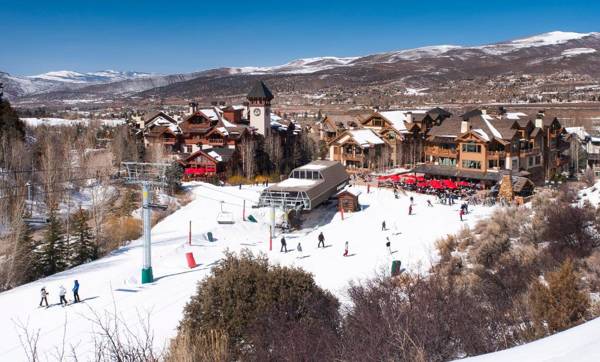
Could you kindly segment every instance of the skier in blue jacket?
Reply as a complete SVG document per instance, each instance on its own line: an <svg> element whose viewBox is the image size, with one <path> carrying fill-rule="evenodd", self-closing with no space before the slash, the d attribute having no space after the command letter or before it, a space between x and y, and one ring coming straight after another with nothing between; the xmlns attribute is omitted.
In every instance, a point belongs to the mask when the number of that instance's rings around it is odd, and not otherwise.
<svg viewBox="0 0 600 362"><path fill-rule="evenodd" d="M72 289L74 298L74 302L80 302L80 300L78 292L79 288L79 284L78 280L75 280L74 283L74 285Z"/></svg>

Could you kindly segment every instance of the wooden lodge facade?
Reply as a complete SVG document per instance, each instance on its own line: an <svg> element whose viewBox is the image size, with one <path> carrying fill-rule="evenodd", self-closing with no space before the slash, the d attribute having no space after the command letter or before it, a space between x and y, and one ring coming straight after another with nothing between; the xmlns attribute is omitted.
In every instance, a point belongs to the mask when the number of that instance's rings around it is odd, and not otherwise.
<svg viewBox="0 0 600 362"><path fill-rule="evenodd" d="M374 112L361 118L350 119L338 117L338 119L326 117L320 124L320 138L327 143L330 160L338 161L345 165L350 172L365 172L398 166L413 165L424 161L423 149L425 136L432 127L440 124L445 118L450 117L450 113L440 108L435 108L430 110L418 110Z"/></svg>
<svg viewBox="0 0 600 362"><path fill-rule="evenodd" d="M556 117L546 116L543 111L531 116L521 112L508 112L501 108L496 114L489 114L484 110L477 109L455 116L439 107L430 110L394 111L374 112L366 117L334 122L325 118L320 125L320 138L328 143L328 159L341 162L351 172L369 172L395 167L406 167L436 177L448 177L497 182L507 172L517 176L524 176L539 184L566 170L568 166L568 143L565 139L565 131Z"/></svg>
<svg viewBox="0 0 600 362"><path fill-rule="evenodd" d="M540 113L533 119L523 113L503 113L496 115L490 115L483 110L474 110L457 117L453 117L444 121L440 126L432 128L426 139L424 152L427 166L419 168L430 174L440 176L454 176L493 181L498 181L507 170L516 175L526 176L538 184L562 171L566 161L559 155L564 146L561 135L564 131L556 118L546 117Z"/></svg>

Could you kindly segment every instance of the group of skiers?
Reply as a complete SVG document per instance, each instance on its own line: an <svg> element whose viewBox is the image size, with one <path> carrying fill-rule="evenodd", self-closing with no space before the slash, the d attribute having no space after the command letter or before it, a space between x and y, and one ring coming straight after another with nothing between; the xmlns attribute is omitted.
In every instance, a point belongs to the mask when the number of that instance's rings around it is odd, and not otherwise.
<svg viewBox="0 0 600 362"><path fill-rule="evenodd" d="M318 248L325 248L325 238L322 232L320 232L317 238L318 240ZM281 245L280 252L284 252L287 253L288 251L287 246L287 242L285 238L285 236L282 236L280 240ZM343 256L348 256L349 244L347 240L345 244ZM301 242L298 242L296 249L300 254L301 256L303 251L302 247ZM385 227L385 223L384 221L384 225ZM301 257L300 255L299 258Z"/></svg>
<svg viewBox="0 0 600 362"><path fill-rule="evenodd" d="M67 291L63 285L60 285L58 291L59 299L59 303L62 307L68 305L68 302L66 298ZM41 308L44 304L47 309L49 306L47 296L48 298L49 293L44 285L44 287L42 287L40 292L41 294L41 299L39 305ZM81 302L79 295L79 284L78 280L75 280L72 290L73 296L73 303Z"/></svg>

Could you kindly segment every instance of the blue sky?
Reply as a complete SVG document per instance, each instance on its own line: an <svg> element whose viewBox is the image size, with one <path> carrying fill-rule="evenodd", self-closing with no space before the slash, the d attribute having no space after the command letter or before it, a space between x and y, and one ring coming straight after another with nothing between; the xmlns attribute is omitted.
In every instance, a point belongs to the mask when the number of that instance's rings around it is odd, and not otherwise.
<svg viewBox="0 0 600 362"><path fill-rule="evenodd" d="M599 31L600 1L509 0L453 1L422 0L418 1L350 1L327 0L315 1L263 1L97 0L0 0L0 71L23 75L35 74L53 70L91 71L105 69L130 70L166 73L186 72L224 66L256 65L260 66L277 65L297 58L329 55L352 56L438 44L474 45L495 42L555 30L584 32Z"/></svg>

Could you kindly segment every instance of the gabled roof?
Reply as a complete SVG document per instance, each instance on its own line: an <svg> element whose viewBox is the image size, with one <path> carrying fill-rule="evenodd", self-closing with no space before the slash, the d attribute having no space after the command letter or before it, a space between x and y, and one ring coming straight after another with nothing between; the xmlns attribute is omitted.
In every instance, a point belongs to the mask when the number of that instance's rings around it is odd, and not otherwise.
<svg viewBox="0 0 600 362"><path fill-rule="evenodd" d="M143 132L148 135L149 134L160 134L164 133L163 128L167 128L171 133L176 134L182 132L176 121L171 117L164 113L159 111L153 114L146 119Z"/></svg>
<svg viewBox="0 0 600 362"><path fill-rule="evenodd" d="M380 137L376 132L370 129L356 129L354 130L348 130L343 133L331 141L330 143L344 143L348 139L352 139L355 143L363 148L369 148L376 145L386 144L385 140Z"/></svg>
<svg viewBox="0 0 600 362"><path fill-rule="evenodd" d="M383 111L376 113L382 117L389 122L392 127L401 133L408 133L410 128L412 128L412 125L407 125L408 121L409 115L412 116L413 122L418 122L422 120L428 113L424 110L397 110L393 111Z"/></svg>
<svg viewBox="0 0 600 362"><path fill-rule="evenodd" d="M161 118L171 123L176 124L178 123L171 117L165 113L161 111L157 111L147 116L144 120L144 125L148 125L148 123L152 123L153 122L157 119Z"/></svg>
<svg viewBox="0 0 600 362"><path fill-rule="evenodd" d="M517 131L518 125L517 120L485 114L479 110L472 110L458 117L454 116L445 120L438 126L434 126L429 132L430 139L435 137L446 138L457 138L461 133L461 125L462 121L468 121L471 131L481 139L486 141L490 141L494 139L500 141L512 140Z"/></svg>
<svg viewBox="0 0 600 362"><path fill-rule="evenodd" d="M430 109L427 113L431 118L432 120L436 120L440 118L447 118L453 115L452 114L452 113L444 109L439 107L437 107Z"/></svg>
<svg viewBox="0 0 600 362"><path fill-rule="evenodd" d="M253 87L246 97L249 99L261 99L272 100L274 97L270 90L269 89L263 82L264 81L258 81Z"/></svg>

